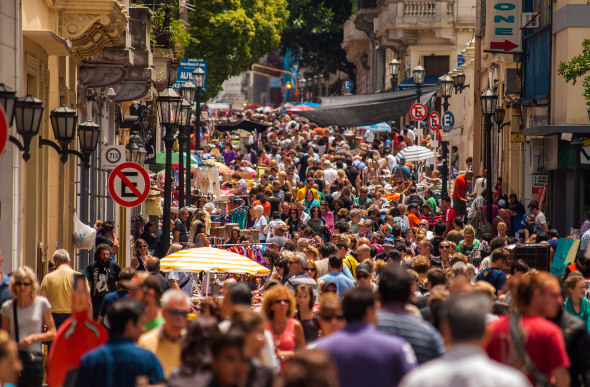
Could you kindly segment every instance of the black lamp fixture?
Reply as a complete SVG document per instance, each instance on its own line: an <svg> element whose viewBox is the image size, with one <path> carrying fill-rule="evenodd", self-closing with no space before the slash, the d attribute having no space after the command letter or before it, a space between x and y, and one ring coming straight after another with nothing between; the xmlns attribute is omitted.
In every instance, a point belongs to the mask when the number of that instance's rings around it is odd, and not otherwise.
<svg viewBox="0 0 590 387"><path fill-rule="evenodd" d="M132 133L129 138L128 143L126 147L128 153L127 156L127 160L141 165L144 163L147 155L147 151L145 150L142 138L136 133Z"/></svg>
<svg viewBox="0 0 590 387"><path fill-rule="evenodd" d="M421 89L422 84L424 83L425 75L425 70L420 64L413 69L413 77L414 83L416 86L417 102L420 103Z"/></svg>
<svg viewBox="0 0 590 387"><path fill-rule="evenodd" d="M200 67L199 67L192 72L192 82L195 87L195 93L192 100L188 100L190 104L195 103L195 150L200 150L201 146L200 137L201 137L200 106L200 100L203 89L204 91L206 80L206 72ZM192 172L191 165L191 144L190 135L192 130L189 128L187 131L186 152L189 157L187 158L186 175L186 192L185 199L188 206L192 205L191 192L191 177ZM189 122L190 120L190 113L189 115Z"/></svg>
<svg viewBox="0 0 590 387"><path fill-rule="evenodd" d="M182 100L180 116L179 131L177 136L179 151L179 171L178 175L179 183L179 206L185 206L185 190L184 185L185 181L184 176L184 161L186 156L190 156L190 152L186 152L184 144L191 138L187 134L190 130L190 124L192 105L185 99ZM187 166L189 165L187 161Z"/></svg>
<svg viewBox="0 0 590 387"><path fill-rule="evenodd" d="M388 63L390 77L391 87L392 90L397 86L400 63L398 59L394 58Z"/></svg>
<svg viewBox="0 0 590 387"><path fill-rule="evenodd" d="M485 117L486 151L486 218L487 222L492 223L492 209L493 204L492 195L492 151L491 147L492 143L492 126L493 128L492 118L495 114L497 109L498 97L489 89L480 96L482 113Z"/></svg>
<svg viewBox="0 0 590 387"><path fill-rule="evenodd" d="M0 83L0 106L3 110L6 116L8 125L9 127L12 126L14 117L15 109L16 92L2 83Z"/></svg>
<svg viewBox="0 0 590 387"><path fill-rule="evenodd" d="M455 94L460 93L466 88L470 86L469 85L465 85L465 80L466 78L464 73L460 72L461 73L454 74L452 78L454 82Z"/></svg>
<svg viewBox="0 0 590 387"><path fill-rule="evenodd" d="M157 98L157 104L160 122L165 129L165 134L163 138L165 146L165 172L164 195L163 222L162 221L163 231L160 241L160 251L167 252L170 244L170 221L172 180L172 150L175 140L173 133L180 120L180 108L182 103L182 99L174 89L168 86Z"/></svg>
<svg viewBox="0 0 590 387"><path fill-rule="evenodd" d="M16 128L17 132L23 139L22 143L16 138L12 136L9 136L9 141L16 145L23 154L22 156L26 163L30 158L30 143L33 137L39 133L39 128L44 108L41 100L33 97L30 95L16 99L14 106L14 116L16 119ZM9 116L7 121L11 122L11 117Z"/></svg>
<svg viewBox="0 0 590 387"><path fill-rule="evenodd" d="M505 126L509 126L511 122L510 121L505 123L504 121L506 112L504 108L500 107L497 107L494 116L494 121L496 124L498 128L498 129L499 134Z"/></svg>
<svg viewBox="0 0 590 387"><path fill-rule="evenodd" d="M88 121L80 125L78 133L82 152L68 148L70 144L76 135L76 129L78 118L75 110L64 105L51 111L50 118L54 135L59 145L52 141L39 137L39 145L40 149L44 145L49 146L57 151L60 156L61 163L66 163L68 159L69 155L74 155L81 159L88 169L90 165L89 158L96 148L100 132L100 127L92 121Z"/></svg>
<svg viewBox="0 0 590 387"><path fill-rule="evenodd" d="M587 112L589 120L590 120L590 105L587 109Z"/></svg>
<svg viewBox="0 0 590 387"><path fill-rule="evenodd" d="M443 100L443 109L445 113L448 109L449 105L448 99L450 98L454 83L450 76L446 74L438 78L440 90L440 94Z"/></svg>

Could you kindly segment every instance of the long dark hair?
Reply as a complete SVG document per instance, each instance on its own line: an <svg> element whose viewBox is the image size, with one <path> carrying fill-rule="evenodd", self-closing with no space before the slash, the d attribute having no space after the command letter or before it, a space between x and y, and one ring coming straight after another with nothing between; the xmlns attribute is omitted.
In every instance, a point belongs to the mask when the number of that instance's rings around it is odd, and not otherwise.
<svg viewBox="0 0 590 387"><path fill-rule="evenodd" d="M211 345L220 335L218 323L214 318L206 317L201 317L192 321L189 326L184 340L182 345L181 354L182 372L186 375L192 375L200 371L209 369L212 361Z"/></svg>

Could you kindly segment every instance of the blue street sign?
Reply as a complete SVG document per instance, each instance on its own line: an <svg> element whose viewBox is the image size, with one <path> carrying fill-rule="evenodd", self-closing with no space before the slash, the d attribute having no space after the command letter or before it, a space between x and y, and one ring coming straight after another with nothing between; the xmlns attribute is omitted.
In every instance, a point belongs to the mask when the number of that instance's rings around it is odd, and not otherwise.
<svg viewBox="0 0 590 387"><path fill-rule="evenodd" d="M463 65L465 64L465 60L462 54L458 54L457 57L458 67Z"/></svg>
<svg viewBox="0 0 590 387"><path fill-rule="evenodd" d="M455 122L454 115L449 111L448 111L443 114L442 121L442 126L444 131L447 132L451 131L453 129Z"/></svg>
<svg viewBox="0 0 590 387"><path fill-rule="evenodd" d="M353 88L354 88L354 84L352 80L350 79L346 79L343 83L344 91L348 93L352 92Z"/></svg>
<svg viewBox="0 0 590 387"><path fill-rule="evenodd" d="M177 69L177 79L173 86L174 89L179 90L186 81L191 80L192 82L192 72L200 67L207 74L208 65L206 61L201 59L183 59ZM205 76L203 91L205 91L207 87L207 76Z"/></svg>

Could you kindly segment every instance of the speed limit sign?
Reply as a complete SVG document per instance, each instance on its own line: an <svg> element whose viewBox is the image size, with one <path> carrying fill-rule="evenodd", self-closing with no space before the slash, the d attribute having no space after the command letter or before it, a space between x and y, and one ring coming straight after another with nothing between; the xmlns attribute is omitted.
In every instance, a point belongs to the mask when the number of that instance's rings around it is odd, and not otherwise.
<svg viewBox="0 0 590 387"><path fill-rule="evenodd" d="M108 170L112 170L122 163L126 161L126 150L124 145L110 145L103 148L101 159L101 164L102 168Z"/></svg>

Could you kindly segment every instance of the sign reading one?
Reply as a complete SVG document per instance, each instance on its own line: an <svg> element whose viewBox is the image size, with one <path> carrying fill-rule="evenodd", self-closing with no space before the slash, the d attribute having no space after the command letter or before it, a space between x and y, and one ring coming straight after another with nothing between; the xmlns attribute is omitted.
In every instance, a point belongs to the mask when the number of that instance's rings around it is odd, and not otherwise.
<svg viewBox="0 0 590 387"><path fill-rule="evenodd" d="M108 185L109 193L115 202L120 205L126 207L135 207L147 199L150 188L150 180L148 175L144 168L138 164L129 162L125 162L116 167L109 176Z"/></svg>
<svg viewBox="0 0 590 387"><path fill-rule="evenodd" d="M491 21L489 16L486 31L486 51L491 51L505 53L518 53L522 52L521 42L522 38L521 21L521 1L517 0L493 0L485 5L491 4L490 11Z"/></svg>
<svg viewBox="0 0 590 387"><path fill-rule="evenodd" d="M183 59L177 69L177 79L173 86L173 88L177 90L181 88L184 83L190 79L192 83L192 75L193 71L200 67L207 74L208 65L206 61L201 59ZM207 86L207 77L205 77L203 91L205 91Z"/></svg>
<svg viewBox="0 0 590 387"><path fill-rule="evenodd" d="M434 111L430 113L429 118L429 126L431 130L435 131L439 129L441 124L441 120L440 115L438 112Z"/></svg>
<svg viewBox="0 0 590 387"><path fill-rule="evenodd" d="M420 121L424 120L427 116L427 109L424 104L419 103L413 104L410 110L410 115L412 119L416 121Z"/></svg>
<svg viewBox="0 0 590 387"><path fill-rule="evenodd" d="M452 112L448 111L443 114L442 121L443 131L448 132L452 130L454 126L455 122L454 116Z"/></svg>
<svg viewBox="0 0 590 387"><path fill-rule="evenodd" d="M124 145L111 145L104 147L101 156L101 164L102 168L107 170L111 170L115 168L122 163L126 161L126 150Z"/></svg>
<svg viewBox="0 0 590 387"><path fill-rule="evenodd" d="M343 83L343 85L344 91L348 93L352 92L353 88L354 88L354 84L352 80L350 79L346 79Z"/></svg>
<svg viewBox="0 0 590 387"><path fill-rule="evenodd" d="M0 106L0 154L1 156L6 146L8 138L8 125L6 116L3 110Z"/></svg>

